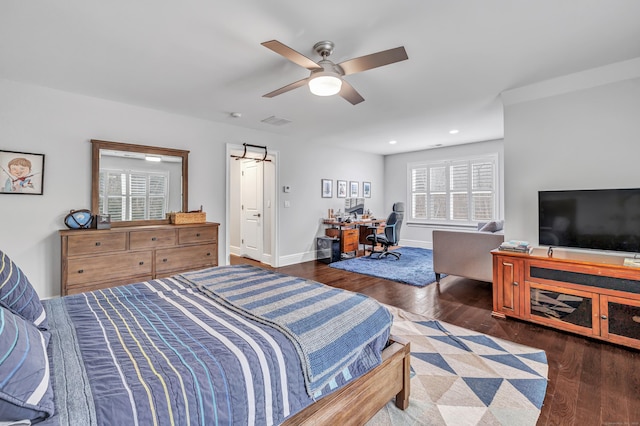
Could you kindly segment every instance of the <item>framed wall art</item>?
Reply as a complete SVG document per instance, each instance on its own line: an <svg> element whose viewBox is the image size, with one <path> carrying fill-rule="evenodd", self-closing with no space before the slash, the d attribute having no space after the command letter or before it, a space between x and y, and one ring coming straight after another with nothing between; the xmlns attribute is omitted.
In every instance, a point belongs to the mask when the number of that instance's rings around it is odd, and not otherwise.
<svg viewBox="0 0 640 426"><path fill-rule="evenodd" d="M345 180L337 180L337 198L346 198L347 196L347 181Z"/></svg>
<svg viewBox="0 0 640 426"><path fill-rule="evenodd" d="M350 184L350 197L358 197L359 195L359 182L355 181L351 181Z"/></svg>
<svg viewBox="0 0 640 426"><path fill-rule="evenodd" d="M332 187L333 187L331 179L321 179L321 185L322 189L321 190L322 198L332 198L333 194L332 193Z"/></svg>
<svg viewBox="0 0 640 426"><path fill-rule="evenodd" d="M367 198L371 198L371 182L363 182L363 197Z"/></svg>
<svg viewBox="0 0 640 426"><path fill-rule="evenodd" d="M8 194L43 195L44 170L44 165L45 155L29 153L0 150L0 193Z"/></svg>

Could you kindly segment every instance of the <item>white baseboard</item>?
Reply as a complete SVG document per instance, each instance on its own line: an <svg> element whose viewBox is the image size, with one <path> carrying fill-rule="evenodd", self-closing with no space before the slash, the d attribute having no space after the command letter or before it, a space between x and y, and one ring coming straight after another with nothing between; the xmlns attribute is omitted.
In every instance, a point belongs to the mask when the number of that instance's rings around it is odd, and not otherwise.
<svg viewBox="0 0 640 426"><path fill-rule="evenodd" d="M289 255L279 257L280 263L279 261L279 266L286 266L304 262L311 261L316 259L316 250Z"/></svg>
<svg viewBox="0 0 640 426"><path fill-rule="evenodd" d="M433 245L432 241L412 240L405 239L401 239L399 242L399 246L413 247L429 249L433 249Z"/></svg>

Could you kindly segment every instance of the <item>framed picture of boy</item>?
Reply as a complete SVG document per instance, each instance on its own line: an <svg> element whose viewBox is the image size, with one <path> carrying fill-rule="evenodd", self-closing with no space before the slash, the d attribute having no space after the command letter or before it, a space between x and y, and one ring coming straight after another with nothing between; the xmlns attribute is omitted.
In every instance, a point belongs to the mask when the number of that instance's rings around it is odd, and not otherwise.
<svg viewBox="0 0 640 426"><path fill-rule="evenodd" d="M45 154L38 154L0 150L0 194L9 194L42 195L43 191L44 161L45 159Z"/></svg>

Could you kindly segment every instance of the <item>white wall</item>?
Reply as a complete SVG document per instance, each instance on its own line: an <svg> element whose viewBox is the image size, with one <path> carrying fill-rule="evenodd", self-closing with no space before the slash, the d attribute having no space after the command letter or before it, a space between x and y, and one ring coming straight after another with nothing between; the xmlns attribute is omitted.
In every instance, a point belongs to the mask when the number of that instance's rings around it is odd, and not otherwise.
<svg viewBox="0 0 640 426"><path fill-rule="evenodd" d="M551 81L546 85L539 85L507 93L505 109L505 216L506 222L505 237L509 239L525 239L536 245L538 241L538 220L537 191L542 190L587 189L640 187L640 78L625 79L611 83L611 72L607 72L607 77L602 85L598 85L597 79L585 78L594 74L579 73L561 81L572 90L557 90L558 94L549 91L551 87L558 87L558 81ZM576 87L576 82L590 80L590 84L581 84L585 88Z"/></svg>
<svg viewBox="0 0 640 426"><path fill-rule="evenodd" d="M226 221L226 143L241 145L245 142L268 146L279 153L279 187L284 183L292 185L293 191L285 197L280 194L279 249L282 264L300 259L313 258L314 238L318 231L320 217L326 214L327 209L340 204L337 199L320 199L320 178L364 180L371 181L376 199L372 199L373 210L382 209L381 193L383 160L382 156L340 153L318 147L309 148L303 141L289 139L272 133L255 131L221 123L215 123L158 111L0 79L0 149L45 154L44 196L0 194L0 246L24 271L42 298L58 295L60 286L60 247L58 230L63 228L63 217L72 209L90 208L91 139L115 141L190 150L189 209L204 208L208 220L221 223L219 261L223 264L227 260ZM281 208L284 198L291 202L290 209Z"/></svg>
<svg viewBox="0 0 640 426"><path fill-rule="evenodd" d="M297 143L279 150L276 163L279 171L275 185L276 194L271 195L278 203L279 215L278 230L280 250L278 267L315 259L315 237L323 235L326 226L322 224L322 218L326 218L328 209L344 210L344 199L336 197L336 180L358 181L360 185L360 196L362 196L362 182L367 181L372 183L372 197L365 199L365 208L385 216L382 205L383 197L382 189L384 161L382 155L368 154L341 149L338 154L334 149ZM240 221L236 221L235 225L230 227L230 240L232 247L240 247ZM321 179L331 179L333 183L333 198L321 198ZM230 210L240 213L240 197L230 195ZM233 162L229 165L233 173L240 174L240 167ZM284 193L283 188L287 184L292 190L288 193ZM269 240L264 238L265 250ZM284 207L287 200L291 207Z"/></svg>
<svg viewBox="0 0 640 426"><path fill-rule="evenodd" d="M424 161L431 161L448 160L463 157L497 153L499 166L499 183L500 191L503 192L503 175L502 171L503 147L503 140L490 141L439 148L385 156L385 182L384 191L385 195L384 204L386 208L387 216L393 204L398 201L404 201L408 209L408 164ZM407 213L401 232L401 245L428 248L432 248L432 230L437 229L443 229L434 226L407 224ZM499 204L499 217L504 217L503 202Z"/></svg>
<svg viewBox="0 0 640 426"><path fill-rule="evenodd" d="M365 208L370 209L374 215L385 215L383 207L383 193L384 159L380 155L351 152L342 149L338 151L321 146L304 146L304 143L287 147L288 153L280 151L280 166L277 187L280 211L279 232L281 246L296 247L298 251L280 252L280 266L313 259L315 255L315 236L324 235L324 227L320 221L327 216L328 209L344 210L344 198L336 198L336 180L358 181L360 185L360 194L362 194L362 182L367 181L372 183L372 198L365 198ZM333 179L333 198L321 198L321 179ZM282 188L285 184L291 186L291 192L285 194ZM283 208L285 200L290 202L291 208ZM290 160L286 161L287 167L283 167L285 154Z"/></svg>

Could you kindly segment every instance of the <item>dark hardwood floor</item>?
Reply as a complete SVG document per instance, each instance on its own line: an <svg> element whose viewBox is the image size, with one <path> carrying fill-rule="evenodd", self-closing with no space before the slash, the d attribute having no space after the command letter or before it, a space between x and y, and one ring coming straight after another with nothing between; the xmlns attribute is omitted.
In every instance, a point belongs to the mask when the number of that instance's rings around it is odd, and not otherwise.
<svg viewBox="0 0 640 426"><path fill-rule="evenodd" d="M451 276L445 277L439 285L434 284L421 288L335 269L319 262L312 261L279 268L278 272L315 280L332 286L362 293L375 298L380 302L500 338L546 350L549 368L549 379L547 391L538 424L543 425L640 425L640 352L630 349L512 319L496 319L491 316L492 302L492 284ZM246 263L273 269L252 260L231 256L231 264Z"/></svg>

